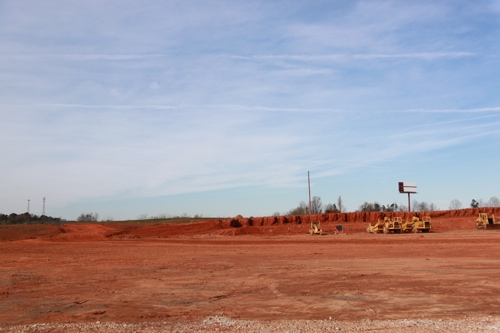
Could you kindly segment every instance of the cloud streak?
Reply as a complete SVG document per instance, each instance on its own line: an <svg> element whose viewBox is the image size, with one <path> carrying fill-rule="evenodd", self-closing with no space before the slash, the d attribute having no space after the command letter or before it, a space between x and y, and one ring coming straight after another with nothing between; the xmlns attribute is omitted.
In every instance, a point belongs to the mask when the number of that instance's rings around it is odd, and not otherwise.
<svg viewBox="0 0 500 333"><path fill-rule="evenodd" d="M377 53L367 54L349 54L345 53L318 55L300 55L296 54L288 55L263 55L241 56L234 55L229 57L237 59L252 60L259 60L263 61L270 60L281 60L302 61L306 62L313 61L336 61L359 60L395 59L413 59L434 60L444 58L452 58L473 57L477 55L472 52L417 52L413 53L407 53L381 54Z"/></svg>
<svg viewBox="0 0 500 333"><path fill-rule="evenodd" d="M339 196L332 189L349 193L346 206L355 207L367 200L363 194L379 191L378 184L393 182L395 177L431 180L453 189L422 200L444 200L456 195L468 196L468 190L454 188L458 174L475 166L462 158L464 150L477 161L497 148L499 106L498 57L500 30L500 14L488 5L426 1L409 5L388 1L321 2L304 5L300 2L233 2L229 3L185 2L86 2L74 4L55 0L52 8L25 2L5 4L0 14L0 157L0 189L0 213L23 210L26 196L47 196L62 214L79 215L86 201L137 198L164 199L172 214L183 213L175 202L180 195L205 195L220 202L229 201L234 190L246 193L247 208L222 205L218 209L201 203L196 212L211 213L261 215L287 210L302 199L303 175L309 170L316 176L315 192L321 196ZM485 191L495 191L494 171L484 169L477 180ZM276 209L259 199L264 192L273 198ZM122 207L138 213L144 213L139 207ZM100 215L120 216L119 210ZM390 195L378 200L390 202ZM419 160L430 160L424 167Z"/></svg>

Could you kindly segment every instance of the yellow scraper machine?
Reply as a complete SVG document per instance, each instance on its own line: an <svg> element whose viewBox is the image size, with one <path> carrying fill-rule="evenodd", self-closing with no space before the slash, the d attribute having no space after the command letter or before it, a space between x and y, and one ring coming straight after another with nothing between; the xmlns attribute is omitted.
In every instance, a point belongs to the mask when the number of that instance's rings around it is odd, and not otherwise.
<svg viewBox="0 0 500 333"><path fill-rule="evenodd" d="M479 213L479 216L476 221L476 225L477 229L483 230L486 229L500 229L500 223L495 223L495 218L493 214L489 218L487 213Z"/></svg>
<svg viewBox="0 0 500 333"><path fill-rule="evenodd" d="M310 228L309 233L311 236L315 234L322 235L322 229L320 227L320 222L316 221L312 221L314 222L311 222L311 230Z"/></svg>
<svg viewBox="0 0 500 333"><path fill-rule="evenodd" d="M421 218L413 218L414 221L412 231L414 233L416 233L420 231L426 233L430 231L431 227L431 220L430 216L425 216Z"/></svg>
<svg viewBox="0 0 500 333"><path fill-rule="evenodd" d="M407 220L402 223L402 232L405 233L409 233L413 231L413 226L415 219L418 219L418 217L414 217L411 219L405 219Z"/></svg>
<svg viewBox="0 0 500 333"><path fill-rule="evenodd" d="M392 218L384 217L384 224L383 231L386 235L387 234L391 232L394 233L401 233L402 221L401 217L394 217Z"/></svg>
<svg viewBox="0 0 500 333"><path fill-rule="evenodd" d="M426 233L429 232L432 226L431 223L431 217L429 216L425 216L421 218L416 216L412 216L414 217L410 220L406 220L402 225L402 231L407 233L411 232L415 233L420 232Z"/></svg>
<svg viewBox="0 0 500 333"><path fill-rule="evenodd" d="M380 233L384 232L384 221L381 221L380 219L375 223L374 224L368 223L367 228L367 233Z"/></svg>
<svg viewBox="0 0 500 333"><path fill-rule="evenodd" d="M417 216L412 216L414 217L410 220L406 220L403 224L402 228L403 232L411 232L416 233L420 231L421 232L428 232L430 231L432 226L431 221L431 217L429 216L425 216L421 218Z"/></svg>
<svg viewBox="0 0 500 333"><path fill-rule="evenodd" d="M431 220L430 216L425 216L421 218L416 216L414 216L411 220L407 220L403 222L401 217L391 217L393 218L386 217L382 220L379 219L376 223L373 224L369 223L366 227L367 233L386 233L384 234L393 233L407 233L411 232L415 233L420 232L429 232L431 228Z"/></svg>
<svg viewBox="0 0 500 333"><path fill-rule="evenodd" d="M401 233L402 227L402 221L401 217L396 217L390 218L385 216L383 220L378 219L378 221L374 224L369 223L367 226L367 233L383 233L387 234L392 232L393 233Z"/></svg>

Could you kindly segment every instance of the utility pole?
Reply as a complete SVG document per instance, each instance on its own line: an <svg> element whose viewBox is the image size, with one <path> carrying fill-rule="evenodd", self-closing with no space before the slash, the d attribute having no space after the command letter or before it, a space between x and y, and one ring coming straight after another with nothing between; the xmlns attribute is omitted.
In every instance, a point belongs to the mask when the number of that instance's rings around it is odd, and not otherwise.
<svg viewBox="0 0 500 333"><path fill-rule="evenodd" d="M309 215L311 215L312 211L311 195L310 186L310 174L308 170L308 190L309 196L308 194L309 200Z"/></svg>
<svg viewBox="0 0 500 333"><path fill-rule="evenodd" d="M27 211L29 215L30 209L30 199L28 199L27 202L28 202L27 207Z"/></svg>
<svg viewBox="0 0 500 333"><path fill-rule="evenodd" d="M42 215L45 216L45 202L46 200L44 196L43 199L43 211Z"/></svg>

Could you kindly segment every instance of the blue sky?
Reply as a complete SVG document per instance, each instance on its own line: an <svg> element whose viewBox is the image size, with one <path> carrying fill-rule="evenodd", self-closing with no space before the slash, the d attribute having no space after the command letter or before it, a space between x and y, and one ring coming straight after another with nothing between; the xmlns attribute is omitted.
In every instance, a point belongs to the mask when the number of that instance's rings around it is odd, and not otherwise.
<svg viewBox="0 0 500 333"><path fill-rule="evenodd" d="M500 1L80 1L0 1L0 213L25 212L30 198L32 214L42 214L42 197L46 197L46 214L74 220L80 213L97 212L103 218L126 219L148 214L223 216L265 216L289 210L307 199L307 172L311 171L311 193L322 198L324 204L336 201L340 195L349 211L355 211L363 202L406 203L406 196L397 192L397 181L416 181L419 193L412 198L447 209L451 200L458 199L467 207L471 201L499 196L500 126Z"/></svg>

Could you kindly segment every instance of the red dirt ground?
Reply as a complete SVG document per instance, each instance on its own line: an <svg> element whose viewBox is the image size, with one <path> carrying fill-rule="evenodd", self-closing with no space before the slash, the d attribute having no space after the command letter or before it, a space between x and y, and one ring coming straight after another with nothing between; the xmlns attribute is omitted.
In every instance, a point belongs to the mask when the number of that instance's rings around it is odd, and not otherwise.
<svg viewBox="0 0 500 333"><path fill-rule="evenodd" d="M381 217L378 213L361 214L355 213L314 216L321 224L326 234L319 236L308 236L309 217L247 218L204 221L180 225L132 223L99 223L91 224L69 223L61 226L41 225L0 226L0 323L15 324L42 322L75 322L98 321L132 322L155 321L183 321L223 314L232 318L254 319L348 319L457 318L465 316L500 315L500 230L477 231L474 223L478 210L467 210L432 213L433 231L427 234L364 234L366 223ZM345 234L336 236L331 230L341 223ZM500 210L490 209L489 213L500 215Z"/></svg>

